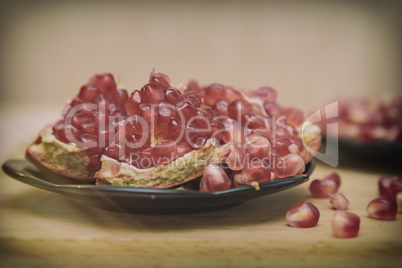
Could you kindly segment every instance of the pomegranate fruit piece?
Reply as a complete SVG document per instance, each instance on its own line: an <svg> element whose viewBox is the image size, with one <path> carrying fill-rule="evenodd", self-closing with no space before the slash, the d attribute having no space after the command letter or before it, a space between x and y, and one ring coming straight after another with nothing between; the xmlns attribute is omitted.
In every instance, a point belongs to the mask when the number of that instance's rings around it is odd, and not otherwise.
<svg viewBox="0 0 402 268"><path fill-rule="evenodd" d="M360 217L355 214L349 212L339 211L338 211L334 213L334 214L331 225L334 236L341 238L347 238L356 237L358 234L360 226Z"/></svg>
<svg viewBox="0 0 402 268"><path fill-rule="evenodd" d="M388 220L390 221L395 220L398 207L395 199L388 197L378 197L380 198L376 198L369 203L367 207L367 211L369 215L369 217L382 220Z"/></svg>
<svg viewBox="0 0 402 268"><path fill-rule="evenodd" d="M143 103L159 104L160 103L164 100L164 89L158 84L151 82L144 85L141 89L141 99Z"/></svg>
<svg viewBox="0 0 402 268"><path fill-rule="evenodd" d="M332 194L333 194L337 192L340 186L340 178L338 174L336 173L332 173L321 180L317 179L313 180L310 184L309 189L313 197L318 198L329 198L331 193Z"/></svg>
<svg viewBox="0 0 402 268"><path fill-rule="evenodd" d="M379 188L379 192L380 196L387 196L396 199L397 194L402 191L402 177L381 177L378 182Z"/></svg>
<svg viewBox="0 0 402 268"><path fill-rule="evenodd" d="M330 198L330 202L333 209L338 210L347 210L348 206L349 206L349 202L345 196L341 193L332 193L334 194L329 193Z"/></svg>
<svg viewBox="0 0 402 268"><path fill-rule="evenodd" d="M320 213L316 206L311 203L312 202L306 201L302 201L297 204L287 211L286 215L286 219L289 225L293 227L304 228L308 228L316 226L319 220L320 214Z"/></svg>
<svg viewBox="0 0 402 268"><path fill-rule="evenodd" d="M200 191L203 192L214 192L226 190L231 188L232 183L231 181L225 172L219 165L214 163L209 163L206 167L200 183Z"/></svg>

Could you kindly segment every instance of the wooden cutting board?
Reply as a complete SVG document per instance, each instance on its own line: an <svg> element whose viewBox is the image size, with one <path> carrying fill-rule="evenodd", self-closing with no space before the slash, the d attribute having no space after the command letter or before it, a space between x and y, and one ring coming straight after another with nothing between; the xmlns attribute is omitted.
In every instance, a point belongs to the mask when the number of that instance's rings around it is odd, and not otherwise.
<svg viewBox="0 0 402 268"><path fill-rule="evenodd" d="M250 201L235 207L217 211L184 214L160 215L129 214L118 212L105 211L91 207L73 199L25 185L8 177L2 171L0 181L0 267L74 267L99 266L122 267L165 266L201 267L210 266L232 266L243 267L247 266L356 267L402 267L402 213L399 212L395 221L383 221L367 218L366 205L378 195L377 184L380 173L374 173L344 169L336 169L318 164L311 179L320 178L336 170L341 175L342 183L340 190L350 201L349 211L358 214L362 220L358 237L347 239L336 238L332 234L330 223L334 212L330 207L329 199L315 199L310 196L308 189L309 182L295 188L279 193ZM284 217L286 211L301 200L309 200L317 206L321 213L319 224L313 228L303 229L288 227Z"/></svg>

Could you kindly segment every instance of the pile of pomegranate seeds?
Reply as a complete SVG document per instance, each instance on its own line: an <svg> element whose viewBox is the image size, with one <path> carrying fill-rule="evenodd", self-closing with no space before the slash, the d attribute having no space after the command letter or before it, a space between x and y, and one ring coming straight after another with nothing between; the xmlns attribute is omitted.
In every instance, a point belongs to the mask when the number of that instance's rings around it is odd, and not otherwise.
<svg viewBox="0 0 402 268"><path fill-rule="evenodd" d="M304 120L303 112L295 108L285 109L276 102L277 93L273 88L263 87L253 91L245 91L237 90L231 87L216 83L201 88L195 81L190 81L187 85L185 93L198 93L203 99L203 104L209 106L209 112L214 118L225 126L225 131L221 142L230 145L230 151L225 160L227 166L229 177L233 181L233 185L237 187L248 185L254 185L258 190L258 184L275 179L279 179L300 174L304 171L305 163L299 154L303 149L303 143L294 127L300 126Z"/></svg>
<svg viewBox="0 0 402 268"><path fill-rule="evenodd" d="M341 211L337 211L336 213L335 211L332 221L332 229L334 236L341 238L349 238L357 236L359 231L360 225L360 217L355 214L348 212Z"/></svg>
<svg viewBox="0 0 402 268"><path fill-rule="evenodd" d="M378 197L373 200L369 203L367 207L367 211L369 215L369 217L382 220L395 220L396 215L398 207L395 199L388 197Z"/></svg>
<svg viewBox="0 0 402 268"><path fill-rule="evenodd" d="M88 166L88 170L96 171L100 169L100 158L104 151L105 146L109 144L110 137L113 137L115 132L115 125L126 116L124 105L128 97L126 90L122 89L117 89L114 78L110 73L95 75L88 83L82 86L78 94L70 103L68 107L65 111L62 119L53 126L53 133L57 139L65 143L73 143L78 147L83 148L87 148L86 153L90 158L90 162Z"/></svg>
<svg viewBox="0 0 402 268"><path fill-rule="evenodd" d="M302 201L290 209L286 214L286 219L289 225L293 227L303 228L307 228L316 226L319 220L320 213L318 209L311 202L307 201Z"/></svg>
<svg viewBox="0 0 402 268"><path fill-rule="evenodd" d="M331 193L332 194L333 194L337 192L340 186L340 179L339 174L335 173L331 173L323 178L322 180L316 179L311 182L309 189L313 197L318 198L329 198Z"/></svg>
<svg viewBox="0 0 402 268"><path fill-rule="evenodd" d="M402 99L400 96L399 98L395 98L389 102L373 98L359 99L347 99L339 101L339 136L366 142L369 141L402 141L402 119L400 115L402 114Z"/></svg>

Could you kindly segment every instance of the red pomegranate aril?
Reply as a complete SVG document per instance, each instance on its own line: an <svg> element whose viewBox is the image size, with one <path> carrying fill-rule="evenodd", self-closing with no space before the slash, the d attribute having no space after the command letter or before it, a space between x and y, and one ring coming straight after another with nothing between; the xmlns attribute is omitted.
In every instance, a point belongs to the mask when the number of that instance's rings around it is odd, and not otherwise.
<svg viewBox="0 0 402 268"><path fill-rule="evenodd" d="M139 91L138 90L134 90L130 95L125 105L125 109L128 115L138 114L139 112L140 111L139 106L141 103L141 95Z"/></svg>
<svg viewBox="0 0 402 268"><path fill-rule="evenodd" d="M97 88L92 84L89 84L82 86L78 95L78 98L83 101L86 102L95 102L95 101L100 93L99 89Z"/></svg>
<svg viewBox="0 0 402 268"><path fill-rule="evenodd" d="M325 178L321 180L317 179L316 179L311 182L309 188L310 192L314 198L329 198L331 193L332 194L333 194L337 192L339 188L339 185L335 180L331 179Z"/></svg>
<svg viewBox="0 0 402 268"><path fill-rule="evenodd" d="M83 123L82 123L79 129L81 133L87 133L97 135L98 133L98 129L95 123L87 122Z"/></svg>
<svg viewBox="0 0 402 268"><path fill-rule="evenodd" d="M244 133L241 127L235 120L230 119L223 122L225 129L225 130L224 134L222 138L225 143L231 143L235 146L239 145L243 142L245 134Z"/></svg>
<svg viewBox="0 0 402 268"><path fill-rule="evenodd" d="M303 123L304 119L304 115L302 110L295 108L289 108L291 109L287 109L285 113L286 118L285 119L286 124L296 127L301 125Z"/></svg>
<svg viewBox="0 0 402 268"><path fill-rule="evenodd" d="M159 104L160 103L164 100L164 90L159 84L153 83L152 82L143 86L141 90L141 99L143 103Z"/></svg>
<svg viewBox="0 0 402 268"><path fill-rule="evenodd" d="M356 237L358 234L360 226L360 217L355 214L348 212L340 211L336 211L334 214L331 225L333 233L335 237L343 238L347 238Z"/></svg>
<svg viewBox="0 0 402 268"><path fill-rule="evenodd" d="M185 99L187 99L191 101L196 107L200 107L202 103L201 97L194 91L186 91L183 95Z"/></svg>
<svg viewBox="0 0 402 268"><path fill-rule="evenodd" d="M293 144L291 140L289 138L285 137L277 137L273 142L272 144L273 146L279 154L279 155L284 156L288 155L290 153L289 146L291 146Z"/></svg>
<svg viewBox="0 0 402 268"><path fill-rule="evenodd" d="M128 94L126 90L122 89L119 89L113 94L112 99L114 104L118 106L123 107L125 104L128 98Z"/></svg>
<svg viewBox="0 0 402 268"><path fill-rule="evenodd" d="M146 133L143 133L148 131L148 127L145 120L141 117L137 115L131 115L131 116L127 118L124 122L125 126L125 133L123 134L131 134L142 135Z"/></svg>
<svg viewBox="0 0 402 268"><path fill-rule="evenodd" d="M112 97L114 93L115 93L117 89L115 81L113 75L109 73L104 73L106 74L99 74L92 77L91 82L99 89L101 93L110 97Z"/></svg>
<svg viewBox="0 0 402 268"><path fill-rule="evenodd" d="M382 177L380 178L378 183L379 187L379 192L380 196L387 196L396 199L397 194L402 191L402 177L398 177L394 176L395 177Z"/></svg>
<svg viewBox="0 0 402 268"><path fill-rule="evenodd" d="M268 158L271 150L271 146L269 140L265 137L261 135L257 134L252 134L245 138L243 142L243 148L245 148L245 155L251 160L254 158L260 158L258 159Z"/></svg>
<svg viewBox="0 0 402 268"><path fill-rule="evenodd" d="M239 171L237 170L242 170L245 164L244 159L245 155L244 154L244 150L242 147L230 146L230 151L229 155L225 158L225 161L228 167L232 170Z"/></svg>
<svg viewBox="0 0 402 268"><path fill-rule="evenodd" d="M267 114L276 118L276 119L280 117L282 113L282 107L280 107L280 105L275 102L264 102L264 108Z"/></svg>
<svg viewBox="0 0 402 268"><path fill-rule="evenodd" d="M367 207L367 211L369 215L369 217L382 220L395 220L398 206L396 200L393 198L388 197L384 196L386 197L380 197L376 198L369 203Z"/></svg>
<svg viewBox="0 0 402 268"><path fill-rule="evenodd" d="M299 155L295 154L289 154L277 160L276 164L273 169L274 174L276 179L284 178L289 177L300 174L304 171L305 167L305 164L303 160Z"/></svg>
<svg viewBox="0 0 402 268"><path fill-rule="evenodd" d="M330 192L330 202L333 209L338 210L347 210L348 206L349 206L349 202L345 196L341 193L335 193L331 194Z"/></svg>
<svg viewBox="0 0 402 268"><path fill-rule="evenodd" d="M170 140L166 140L162 142L158 142L152 149L152 158L156 160L156 164L159 165L164 165L168 164L176 158L176 144L174 141Z"/></svg>
<svg viewBox="0 0 402 268"><path fill-rule="evenodd" d="M231 180L229 178L225 172L219 165L214 163L211 163L206 166L204 173L200 182L200 189L198 189L202 192L214 192L226 190L231 188L232 184Z"/></svg>
<svg viewBox="0 0 402 268"><path fill-rule="evenodd" d="M216 112L209 106L202 104L199 107L198 115L199 114L206 116L209 120L211 120L216 116Z"/></svg>
<svg viewBox="0 0 402 268"><path fill-rule="evenodd" d="M235 120L240 123L240 122L243 116L252 111L252 107L251 104L243 100L236 100L229 104L228 109L228 113L229 117Z"/></svg>
<svg viewBox="0 0 402 268"><path fill-rule="evenodd" d="M225 92L225 98L224 100L228 103L232 103L233 101L243 99L242 95L236 90L231 87L227 86Z"/></svg>
<svg viewBox="0 0 402 268"><path fill-rule="evenodd" d="M270 87L262 87L253 92L254 94L265 101L270 102L275 102L277 99L278 95L276 90Z"/></svg>
<svg viewBox="0 0 402 268"><path fill-rule="evenodd" d="M199 137L195 140L194 146L193 144L193 148L198 149L200 149L204 147L207 141L207 138L203 136Z"/></svg>
<svg viewBox="0 0 402 268"><path fill-rule="evenodd" d="M170 87L165 90L165 100L169 103L173 105L176 105L179 101L183 100L183 96L182 95L177 89Z"/></svg>
<svg viewBox="0 0 402 268"><path fill-rule="evenodd" d="M107 96L102 94L97 97L98 107L99 111L106 113L110 108L111 106L112 100Z"/></svg>
<svg viewBox="0 0 402 268"><path fill-rule="evenodd" d="M196 107L188 100L182 100L176 104L176 109L179 114L179 116L181 116L185 118L185 120L188 120L196 115L197 113Z"/></svg>
<svg viewBox="0 0 402 268"><path fill-rule="evenodd" d="M171 84L170 78L165 74L157 72L154 71L156 70L153 70L150 75L150 76L149 82L151 82L155 83L159 85L164 89L170 87L170 82Z"/></svg>
<svg viewBox="0 0 402 268"><path fill-rule="evenodd" d="M71 125L72 125L76 128L80 128L82 124L91 122L95 119L94 118L92 114L82 113L77 113L71 117Z"/></svg>
<svg viewBox="0 0 402 268"><path fill-rule="evenodd" d="M199 86L198 82L195 80L190 80L187 84L187 90L186 88L185 92L190 91L194 91L198 93L201 97L202 99L205 95L205 90Z"/></svg>
<svg viewBox="0 0 402 268"><path fill-rule="evenodd" d="M182 157L186 154L190 152L191 152L192 148L190 146L187 142L181 142L177 144L176 148L177 152L176 150L177 157Z"/></svg>
<svg viewBox="0 0 402 268"><path fill-rule="evenodd" d="M145 103L147 104L140 104L139 109L140 107L140 116L149 124L151 128L154 128L157 122L159 114L158 111L158 106L151 104ZM151 129L150 129L151 131L153 130Z"/></svg>
<svg viewBox="0 0 402 268"><path fill-rule="evenodd" d="M260 183L267 182L271 180L271 172L270 168L264 165L260 164L254 164L250 163L244 167L241 172L237 173L234 177L234 183L236 187L238 187L246 185L252 185L258 189L258 186L255 185Z"/></svg>
<svg viewBox="0 0 402 268"><path fill-rule="evenodd" d="M252 115L246 115L243 117L244 125L246 128L253 129L267 129L269 126L267 121L266 123L266 118L264 118L260 116L251 114Z"/></svg>
<svg viewBox="0 0 402 268"><path fill-rule="evenodd" d="M209 106L212 107L215 103L216 101L221 99L225 99L225 86L221 84L217 83L215 83L210 85L205 89L204 104Z"/></svg>
<svg viewBox="0 0 402 268"><path fill-rule="evenodd" d="M323 180L329 180L333 181L338 189L339 189L340 185L341 185L341 181L340 176L338 173L334 172L332 173L331 173L324 177Z"/></svg>
<svg viewBox="0 0 402 268"><path fill-rule="evenodd" d="M308 228L316 226L319 220L320 215L319 211L315 205L308 201L302 201L297 204L287 211L286 215L286 219L289 225L293 227L302 228Z"/></svg>
<svg viewBox="0 0 402 268"><path fill-rule="evenodd" d="M229 104L224 100L218 100L213 106L212 108L216 111L218 115L224 116L228 116L228 106Z"/></svg>
<svg viewBox="0 0 402 268"><path fill-rule="evenodd" d="M100 163L101 154L95 154L97 155L92 155L90 158L90 160L87 167L89 171L96 171L100 169L101 167L101 161Z"/></svg>

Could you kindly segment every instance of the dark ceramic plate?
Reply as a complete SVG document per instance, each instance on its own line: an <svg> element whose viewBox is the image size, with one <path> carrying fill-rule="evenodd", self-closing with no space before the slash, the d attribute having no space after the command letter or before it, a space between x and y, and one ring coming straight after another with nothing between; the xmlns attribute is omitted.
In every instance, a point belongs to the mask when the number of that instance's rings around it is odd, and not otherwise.
<svg viewBox="0 0 402 268"><path fill-rule="evenodd" d="M374 169L378 171L393 173L401 173L402 169L402 142L398 141L392 142L363 142L355 140L343 138L338 138L338 154L339 164L343 166L362 168L369 169ZM327 139L323 139L323 143L326 143L331 140L336 139L335 137L328 137ZM323 149L326 146L322 146Z"/></svg>
<svg viewBox="0 0 402 268"><path fill-rule="evenodd" d="M177 189L152 189L128 187L106 186L98 186L80 181L63 178L56 178L57 176L53 174L49 176L49 173L39 170L25 160L9 160L4 163L2 167L6 174L19 181L38 188L50 191L81 200L87 204L101 208L116 211L151 213L170 212L188 212L217 209L239 204L248 200L282 191L296 186L307 181L315 167L314 160L307 164L304 174L260 184L259 192L250 186L246 186L213 193L205 193L187 189L182 187Z"/></svg>

